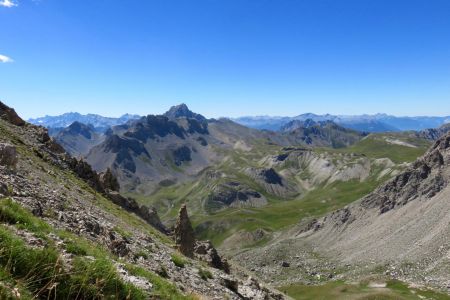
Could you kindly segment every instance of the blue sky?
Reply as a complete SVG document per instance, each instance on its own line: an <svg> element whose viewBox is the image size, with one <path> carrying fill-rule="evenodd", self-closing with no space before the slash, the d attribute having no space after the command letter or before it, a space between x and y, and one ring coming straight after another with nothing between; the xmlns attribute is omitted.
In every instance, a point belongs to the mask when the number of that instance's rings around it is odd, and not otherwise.
<svg viewBox="0 0 450 300"><path fill-rule="evenodd" d="M165 112L170 105L185 102L195 111L210 117L252 115L295 115L306 112L344 114L355 114L384 112L397 115L450 115L450 0L174 0L0 0L0 98L26 118L71 111L88 112L116 116L126 112L144 114Z"/></svg>

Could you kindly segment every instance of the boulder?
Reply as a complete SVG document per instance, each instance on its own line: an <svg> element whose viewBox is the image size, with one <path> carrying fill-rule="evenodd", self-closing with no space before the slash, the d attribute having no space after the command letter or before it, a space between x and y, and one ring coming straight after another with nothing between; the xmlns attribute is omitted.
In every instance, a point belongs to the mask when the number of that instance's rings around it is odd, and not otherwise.
<svg viewBox="0 0 450 300"><path fill-rule="evenodd" d="M195 237L193 229L187 213L187 208L184 203L180 209L177 221L175 227L174 231L175 235L175 242L179 251L183 254L188 257L193 257L194 255Z"/></svg>
<svg viewBox="0 0 450 300"><path fill-rule="evenodd" d="M9 191L8 187L5 183L1 182L0 183L0 196L9 196Z"/></svg>
<svg viewBox="0 0 450 300"><path fill-rule="evenodd" d="M16 147L12 145L4 143L0 143L0 165L10 168L14 169L16 166L18 162L18 157L16 149Z"/></svg>

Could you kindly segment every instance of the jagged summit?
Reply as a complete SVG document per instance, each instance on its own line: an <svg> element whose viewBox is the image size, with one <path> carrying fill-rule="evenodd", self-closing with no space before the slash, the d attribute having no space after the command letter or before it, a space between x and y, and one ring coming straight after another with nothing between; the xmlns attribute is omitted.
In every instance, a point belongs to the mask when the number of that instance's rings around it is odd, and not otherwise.
<svg viewBox="0 0 450 300"><path fill-rule="evenodd" d="M186 104L183 103L175 106L173 106L163 115L170 119L174 119L182 117L184 117L198 120L199 121L203 121L207 119L203 116L199 114L195 113L190 110Z"/></svg>

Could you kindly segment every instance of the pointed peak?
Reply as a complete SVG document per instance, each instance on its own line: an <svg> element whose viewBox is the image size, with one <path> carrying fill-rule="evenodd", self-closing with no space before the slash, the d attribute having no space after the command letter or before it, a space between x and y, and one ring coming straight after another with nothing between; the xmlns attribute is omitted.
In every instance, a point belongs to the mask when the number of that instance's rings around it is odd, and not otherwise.
<svg viewBox="0 0 450 300"><path fill-rule="evenodd" d="M190 110L186 104L183 103L175 106L173 106L163 115L171 119L175 119L184 117L186 118L195 119L199 121L203 121L207 119L203 116L199 114L195 113Z"/></svg>

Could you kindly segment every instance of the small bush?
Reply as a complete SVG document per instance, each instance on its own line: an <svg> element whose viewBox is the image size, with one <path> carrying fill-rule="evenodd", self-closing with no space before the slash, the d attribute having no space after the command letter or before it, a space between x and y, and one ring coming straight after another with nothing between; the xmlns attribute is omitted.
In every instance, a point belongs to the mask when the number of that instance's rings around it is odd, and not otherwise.
<svg viewBox="0 0 450 300"><path fill-rule="evenodd" d="M172 253L171 259L172 261L175 265L176 266L180 268L184 268L186 264L186 260L180 256L174 253L173 255Z"/></svg>
<svg viewBox="0 0 450 300"><path fill-rule="evenodd" d="M206 281L209 279L212 279L213 277L212 273L210 271L202 269L198 269L200 270L198 272L201 278Z"/></svg>

